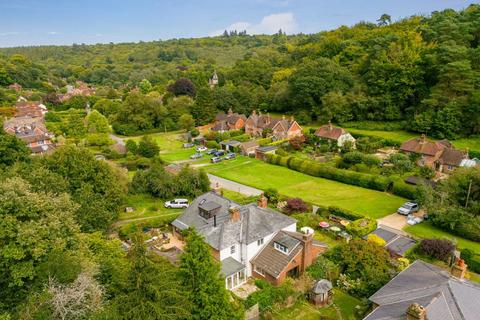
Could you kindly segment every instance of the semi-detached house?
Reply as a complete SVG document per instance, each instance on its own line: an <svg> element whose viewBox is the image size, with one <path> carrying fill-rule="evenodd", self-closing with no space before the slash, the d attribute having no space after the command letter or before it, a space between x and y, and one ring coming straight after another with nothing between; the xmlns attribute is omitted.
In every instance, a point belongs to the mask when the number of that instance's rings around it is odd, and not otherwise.
<svg viewBox="0 0 480 320"><path fill-rule="evenodd" d="M262 195L257 203L241 205L212 191L202 195L195 199L187 209L172 223L174 236L181 239L181 232L191 227L204 237L205 241L210 245L213 255L221 264L222 273L225 277L225 286L230 290L240 286L247 281L248 277L262 278L275 285L281 283L287 275L294 276L301 274L315 259L322 252L326 250L326 245L313 240L313 234L304 234L296 232L296 220L271 209L267 205L267 199Z"/></svg>

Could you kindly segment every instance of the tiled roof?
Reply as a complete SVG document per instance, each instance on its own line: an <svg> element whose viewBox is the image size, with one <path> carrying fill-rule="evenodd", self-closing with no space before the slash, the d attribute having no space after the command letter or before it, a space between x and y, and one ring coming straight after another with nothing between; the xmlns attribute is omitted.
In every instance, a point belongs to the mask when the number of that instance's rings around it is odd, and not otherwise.
<svg viewBox="0 0 480 320"><path fill-rule="evenodd" d="M443 142L439 142L431 141L425 138L415 138L405 142L401 145L400 150L404 151L428 155L433 156L444 150L446 146Z"/></svg>
<svg viewBox="0 0 480 320"><path fill-rule="evenodd" d="M259 208L256 203L252 203L245 205L240 205L233 201L223 197L213 192L208 192L194 199L188 208L176 219L171 224L182 230L189 228L194 226L198 233L204 236L207 243L215 249L220 250L239 242L243 242L248 244L280 230L295 223L296 220L273 210L269 208ZM212 202L216 203L219 207L215 218L206 219L199 215L199 209L200 203L207 203ZM229 208L232 206L238 207L240 214L240 220L231 222Z"/></svg>
<svg viewBox="0 0 480 320"><path fill-rule="evenodd" d="M329 139L338 140L343 134L348 133L343 128L335 127L329 124L322 126L315 131L315 135L322 138Z"/></svg>
<svg viewBox="0 0 480 320"><path fill-rule="evenodd" d="M439 160L440 163L446 165L460 166L462 160L466 158L466 154L463 152L459 150L449 148L445 148Z"/></svg>
<svg viewBox="0 0 480 320"><path fill-rule="evenodd" d="M291 236L286 231L279 231L267 245L252 259L251 263L256 266L264 270L270 275L277 278L288 265L302 250L303 246L301 241ZM274 242L283 244L288 241L288 253L284 253L274 248Z"/></svg>
<svg viewBox="0 0 480 320"><path fill-rule="evenodd" d="M259 143L257 141L253 140L245 142L244 141L241 145L241 148L246 149L257 147L259 146Z"/></svg>
<svg viewBox="0 0 480 320"><path fill-rule="evenodd" d="M406 269L400 273L372 296L370 298L371 301L379 306L372 312L365 317L364 320L389 320L406 319L406 309L413 303L417 303L426 308L428 320L478 320L480 313L480 286L467 280L461 280L453 277L447 272L435 266L419 260L417 260Z"/></svg>

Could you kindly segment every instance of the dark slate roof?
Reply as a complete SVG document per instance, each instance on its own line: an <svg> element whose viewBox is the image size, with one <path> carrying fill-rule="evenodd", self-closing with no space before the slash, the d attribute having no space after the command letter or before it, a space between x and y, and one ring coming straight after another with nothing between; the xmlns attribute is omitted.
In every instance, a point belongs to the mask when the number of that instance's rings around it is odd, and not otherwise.
<svg viewBox="0 0 480 320"><path fill-rule="evenodd" d="M220 142L221 145L236 146L242 145L241 144L241 142L234 140L230 140L228 141L224 141Z"/></svg>
<svg viewBox="0 0 480 320"><path fill-rule="evenodd" d="M221 271L224 276L227 277L240 271L246 267L241 263L231 257L229 257L221 261Z"/></svg>
<svg viewBox="0 0 480 320"><path fill-rule="evenodd" d="M415 245L416 241L397 232L393 229L388 228L383 226L380 226L370 234L375 234L385 240L386 244L386 248L399 255L402 256L406 253L406 251Z"/></svg>
<svg viewBox="0 0 480 320"><path fill-rule="evenodd" d="M207 201L203 203L201 203L198 205L198 209L199 208L206 211L209 211L217 209L221 207L221 204L218 203L213 201Z"/></svg>
<svg viewBox="0 0 480 320"><path fill-rule="evenodd" d="M279 236L275 241L276 242L286 247L288 250L292 250L299 242L299 240L291 236L287 233L283 233L285 234Z"/></svg>
<svg viewBox="0 0 480 320"><path fill-rule="evenodd" d="M365 317L364 320L389 320L406 319L406 309L413 303L417 303L425 307L427 311L427 318L430 320L475 320L479 319L480 311L480 286L469 281L465 280L461 280L453 277L447 272L435 266L419 260L417 260L406 269L400 273L372 296L370 298L371 301L380 306Z"/></svg>
<svg viewBox="0 0 480 320"><path fill-rule="evenodd" d="M318 280L314 285L312 289L312 292L316 294L323 294L329 292L333 288L331 282L325 279L320 279L322 280Z"/></svg>
<svg viewBox="0 0 480 320"><path fill-rule="evenodd" d="M190 227L195 227L198 233L204 236L206 242L216 250L220 250L229 247L235 243L242 242L249 244L257 240L274 233L295 223L296 220L273 210L269 208L259 208L256 203L252 203L245 205L240 205L233 201L223 197L213 192L209 192L196 198L186 210L176 219L171 224L178 228L184 230ZM214 218L206 219L199 215L199 206L202 200L204 205L210 202L214 202L220 206L216 215L216 226L214 226ZM230 220L230 214L228 209L232 206L239 207L240 215L240 220L235 222Z"/></svg>
<svg viewBox="0 0 480 320"><path fill-rule="evenodd" d="M252 259L251 263L256 266L260 267L262 269L270 275L277 278L295 256L300 253L303 247L301 241L291 236L287 232L283 231L279 231L267 245ZM289 240L290 244L289 250L287 254L280 251L274 248L274 243L279 242L285 240L285 237L288 237L292 240Z"/></svg>
<svg viewBox="0 0 480 320"><path fill-rule="evenodd" d="M279 148L278 146L266 146L264 147L260 147L256 149L260 152L267 152L275 150Z"/></svg>

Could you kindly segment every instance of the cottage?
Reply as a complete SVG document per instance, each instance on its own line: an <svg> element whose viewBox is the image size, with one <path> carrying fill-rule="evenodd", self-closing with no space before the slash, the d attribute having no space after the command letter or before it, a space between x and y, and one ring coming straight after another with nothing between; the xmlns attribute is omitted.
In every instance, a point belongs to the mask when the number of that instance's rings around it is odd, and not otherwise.
<svg viewBox="0 0 480 320"><path fill-rule="evenodd" d="M303 134L301 126L294 120L293 115L290 119L286 119L284 115L281 119L276 118L272 118L269 114L263 116L261 113L257 114L255 110L254 110L247 120L245 124L245 132L252 136L262 136L264 129L271 132L267 135L272 137L274 140L278 140L291 139L298 136L302 136Z"/></svg>
<svg viewBox="0 0 480 320"><path fill-rule="evenodd" d="M366 316L363 320L395 320L399 319L416 320L455 320L459 319L466 320L478 320L480 313L480 286L465 279L465 275L467 267L462 260L458 260L449 273L431 264L417 260L395 277L372 296L370 300L374 305L373 311Z"/></svg>
<svg viewBox="0 0 480 320"><path fill-rule="evenodd" d="M327 125L322 126L315 131L315 136L319 137L319 138L328 140L336 143L338 147L342 147L347 142L351 142L354 148L356 139L349 133L345 129L333 126L330 121Z"/></svg>
<svg viewBox="0 0 480 320"><path fill-rule="evenodd" d="M71 85L67 85L66 88L67 93L58 95L59 102L63 102L68 100L75 96L90 96L95 94L95 88L91 87L90 87L85 83L81 81L76 81L75 86Z"/></svg>
<svg viewBox="0 0 480 320"><path fill-rule="evenodd" d="M414 138L403 143L400 148L401 151L408 154L415 154L420 155L416 165L429 167L439 172L448 173L452 172L456 168L462 166L462 161L468 159L468 154L469 153L454 149L452 145L448 140L434 141L428 140L424 134L419 138Z"/></svg>
<svg viewBox="0 0 480 320"><path fill-rule="evenodd" d="M16 103L15 108L15 117L23 117L42 118L48 111L47 107L41 103L39 102L25 101L21 100Z"/></svg>
<svg viewBox="0 0 480 320"><path fill-rule="evenodd" d="M257 141L253 140L242 143L240 146L240 150L242 154L242 155L246 156L255 155L255 152L258 147L259 149L259 144Z"/></svg>
<svg viewBox="0 0 480 320"><path fill-rule="evenodd" d="M6 133L14 135L18 138L25 142L33 154L44 154L53 151L55 146L52 141L53 135L45 128L43 117L35 117L23 116L21 117L15 117L5 121L3 126Z"/></svg>
<svg viewBox="0 0 480 320"><path fill-rule="evenodd" d="M313 261L319 253L325 250L325 245L316 242L308 235L305 240L303 235L296 232L296 220L273 210L268 207L266 198L262 195L257 203L241 205L214 192L208 192L192 201L191 205L176 219L172 223L173 233L176 238L182 239L181 231L194 227L210 246L214 257L221 262L221 269L225 279L225 287L231 290L242 285L252 276L268 280L275 285L281 283L287 274L294 274L303 272ZM284 251L271 252L278 249L278 243L287 247ZM268 269L271 264L275 269Z"/></svg>
<svg viewBox="0 0 480 320"><path fill-rule="evenodd" d="M246 116L242 114L234 113L231 108L230 108L227 114L223 113L218 113L215 118L215 122L211 129L213 131L221 133L233 130L240 130L244 128L246 120Z"/></svg>

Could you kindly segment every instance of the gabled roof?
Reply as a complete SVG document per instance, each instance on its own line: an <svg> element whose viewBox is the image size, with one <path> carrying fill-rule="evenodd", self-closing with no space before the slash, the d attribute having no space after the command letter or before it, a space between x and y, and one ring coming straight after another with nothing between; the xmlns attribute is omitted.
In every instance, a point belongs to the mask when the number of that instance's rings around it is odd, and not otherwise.
<svg viewBox="0 0 480 320"><path fill-rule="evenodd" d="M376 235L383 239L386 243L385 247L395 253L401 256L405 254L407 250L413 247L416 243L416 241L412 239L401 234L394 229L388 228L384 226L380 226L370 234Z"/></svg>
<svg viewBox="0 0 480 320"><path fill-rule="evenodd" d="M423 137L419 137L421 138L416 138L409 140L405 142L401 145L400 150L410 152L427 155L432 156L436 155L447 147L447 141L431 141Z"/></svg>
<svg viewBox="0 0 480 320"><path fill-rule="evenodd" d="M379 306L372 312L365 317L364 320L389 320L406 319L406 309L413 303L417 303L426 308L428 320L477 320L480 313L480 286L477 285L467 280L461 280L452 276L447 272L435 266L419 260L417 260L395 277L388 283L373 295L369 299Z"/></svg>
<svg viewBox="0 0 480 320"><path fill-rule="evenodd" d="M466 158L467 156L465 153L459 150L454 149L450 148L445 148L439 160L440 163L445 165L460 166L462 160Z"/></svg>
<svg viewBox="0 0 480 320"><path fill-rule="evenodd" d="M337 140L343 135L347 133L347 131L342 128L332 126L331 124L327 124L322 126L315 131L315 135L321 138L336 140Z"/></svg>
<svg viewBox="0 0 480 320"><path fill-rule="evenodd" d="M260 208L256 203L252 203L245 205L240 205L233 201L223 197L213 192L208 192L196 198L184 212L176 219L172 223L172 225L182 230L194 226L198 233L204 236L206 242L216 250L221 250L239 242L243 242L248 244L265 237L295 223L296 220L273 210L269 208ZM216 203L219 207L215 218L206 219L199 215L199 206L201 202L205 203L212 202ZM229 208L232 206L238 207L240 214L240 220L231 222Z"/></svg>
<svg viewBox="0 0 480 320"><path fill-rule="evenodd" d="M246 149L257 147L259 146L259 143L255 140L249 140L251 141L244 142L241 144L241 148Z"/></svg>
<svg viewBox="0 0 480 320"><path fill-rule="evenodd" d="M323 279L319 280L313 285L312 292L315 294L321 294L328 293L333 288L332 284L329 280Z"/></svg>

